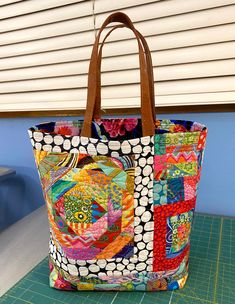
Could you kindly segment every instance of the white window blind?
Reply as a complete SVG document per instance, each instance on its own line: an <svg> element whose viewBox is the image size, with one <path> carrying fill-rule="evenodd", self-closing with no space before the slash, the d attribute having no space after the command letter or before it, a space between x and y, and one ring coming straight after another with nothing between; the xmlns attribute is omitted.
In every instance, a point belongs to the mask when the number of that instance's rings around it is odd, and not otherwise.
<svg viewBox="0 0 235 304"><path fill-rule="evenodd" d="M114 1L106 0L81 1L65 0L28 0L24 1L10 0L0 0L0 112L17 111L58 110L81 109L85 108L86 98L87 74L90 54L97 30L110 13L120 10L128 14L137 28L146 38L152 53L155 82L156 106L226 104L235 103L235 0L171 0L159 1L125 0ZM131 31L127 29L117 29L108 39L104 48L102 66L102 104L104 108L138 107L140 94L137 44Z"/></svg>

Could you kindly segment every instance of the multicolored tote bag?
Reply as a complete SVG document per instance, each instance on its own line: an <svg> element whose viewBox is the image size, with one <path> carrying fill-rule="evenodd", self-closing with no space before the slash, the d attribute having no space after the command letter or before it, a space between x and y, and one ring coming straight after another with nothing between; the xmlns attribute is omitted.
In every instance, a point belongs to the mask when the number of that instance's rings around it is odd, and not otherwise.
<svg viewBox="0 0 235 304"><path fill-rule="evenodd" d="M149 49L143 37L134 27L131 21L125 14L118 12L109 16L102 26L96 39L91 56L88 79L88 99L84 120L43 123L29 129L30 136L47 206L50 229L50 251L49 255L50 273L50 286L61 290L110 290L129 291L140 290L153 291L183 288L188 275L188 263L190 244L190 233L192 225L207 131L205 126L197 122L178 120L156 120L155 115L152 64ZM141 89L141 118L100 119L100 74L101 48L99 42L101 32L110 22L118 22L132 30L137 39L139 51Z"/></svg>

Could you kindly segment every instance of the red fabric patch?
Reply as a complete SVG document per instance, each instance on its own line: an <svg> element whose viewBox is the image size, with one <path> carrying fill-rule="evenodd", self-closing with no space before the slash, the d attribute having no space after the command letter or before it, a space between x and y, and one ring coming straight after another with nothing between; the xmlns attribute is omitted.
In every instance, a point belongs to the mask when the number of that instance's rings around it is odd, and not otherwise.
<svg viewBox="0 0 235 304"><path fill-rule="evenodd" d="M196 190L197 184L199 181L199 174L195 176L185 176L184 179L184 198L185 200L189 200L196 196Z"/></svg>
<svg viewBox="0 0 235 304"><path fill-rule="evenodd" d="M201 132L200 135L200 136L198 141L197 150L203 150L205 147L207 132L207 130L205 130Z"/></svg>
<svg viewBox="0 0 235 304"><path fill-rule="evenodd" d="M183 201L167 205L159 206L154 206L154 247L153 271L155 272L160 271L164 271L174 269L178 267L183 260L186 255L188 254L190 245L188 244L184 249L179 256L170 259L166 257L166 244L167 222L167 218L173 216L189 211L195 208L196 198L195 196L193 199L187 201Z"/></svg>
<svg viewBox="0 0 235 304"><path fill-rule="evenodd" d="M121 232L121 227L122 223L121 222L121 218L118 218L109 228L97 241L93 243L93 246L96 248L104 249L107 246L117 238Z"/></svg>
<svg viewBox="0 0 235 304"><path fill-rule="evenodd" d="M171 153L178 152L176 153L181 152L194 151L193 149L193 145L189 144L190 145L170 146L166 146L166 153Z"/></svg>

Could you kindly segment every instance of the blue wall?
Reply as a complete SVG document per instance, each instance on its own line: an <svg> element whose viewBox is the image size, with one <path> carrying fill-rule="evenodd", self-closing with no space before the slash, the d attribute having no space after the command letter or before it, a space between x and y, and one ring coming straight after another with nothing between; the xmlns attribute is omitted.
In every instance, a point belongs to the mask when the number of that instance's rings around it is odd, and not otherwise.
<svg viewBox="0 0 235 304"><path fill-rule="evenodd" d="M16 176L0 183L0 230L20 219L40 206L44 204L42 192L33 157L31 144L28 138L27 128L43 121L64 120L66 118L52 118L30 118L8 119L0 119L0 134L1 138L0 161L0 166L6 166L13 167L17 172ZM235 200L234 196L235 188L235 162L233 158L235 154L235 113L203 113L191 114L166 115L160 115L159 118L169 118L195 120L203 123L208 126L209 131L198 197L197 206L197 211L215 214L219 214L235 216Z"/></svg>

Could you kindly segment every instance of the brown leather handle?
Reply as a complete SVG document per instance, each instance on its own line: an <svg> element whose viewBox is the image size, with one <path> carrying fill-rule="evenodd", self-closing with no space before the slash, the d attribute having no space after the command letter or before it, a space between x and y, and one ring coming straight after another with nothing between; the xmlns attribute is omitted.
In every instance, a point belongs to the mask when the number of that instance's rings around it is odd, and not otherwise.
<svg viewBox="0 0 235 304"><path fill-rule="evenodd" d="M109 23L114 22L119 22L129 27L133 31L136 36L139 48L140 73L141 93L141 104L142 130L143 136L153 135L155 129L154 125L154 121L152 111L149 82L144 51L139 37L135 28L128 16L120 12L116 12L118 13L111 14L104 22L99 31L94 44L91 57L88 75L88 86L87 107L85 112L84 121L81 133L81 136L91 137L91 127L93 115L93 110L95 105L96 97L97 80L98 62L98 52L99 42L100 36L103 30Z"/></svg>
<svg viewBox="0 0 235 304"><path fill-rule="evenodd" d="M101 66L102 52L104 44L106 40L113 31L119 28L127 27L128 28L126 25L121 24L115 26L107 33L102 42L100 46L98 58L98 63L97 80L96 97L95 106L93 112L93 119L100 119L101 115ZM156 121L155 104L154 83L153 69L152 62L151 54L147 43L145 39L142 35L137 29L136 31L141 41L145 52L147 68L147 72L149 80L148 82L149 84L149 88L151 96L151 103L153 120Z"/></svg>

